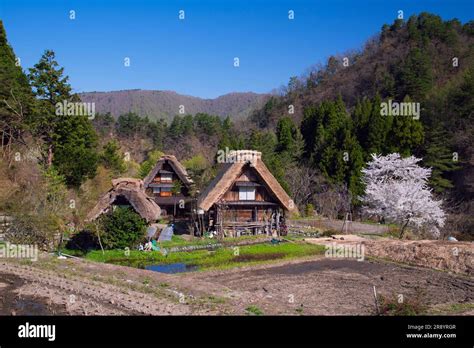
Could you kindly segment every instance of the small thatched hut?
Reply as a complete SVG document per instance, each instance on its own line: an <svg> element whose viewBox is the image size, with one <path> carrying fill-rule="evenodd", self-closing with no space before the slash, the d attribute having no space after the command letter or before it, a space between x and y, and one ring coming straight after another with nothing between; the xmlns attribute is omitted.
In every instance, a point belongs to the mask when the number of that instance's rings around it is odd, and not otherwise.
<svg viewBox="0 0 474 348"><path fill-rule="evenodd" d="M154 201L159 205L162 210L162 215L183 216L192 209L190 207L192 201L191 194L194 183L183 166L174 155L164 155L158 161L144 180L145 191L149 197L153 197Z"/></svg>
<svg viewBox="0 0 474 348"><path fill-rule="evenodd" d="M222 168L216 177L200 195L197 202L198 212L204 215L204 228L214 230L219 234L226 236L237 236L243 234L286 234L285 218L290 213L297 212L297 208L291 199L262 161L260 152L248 150L230 151Z"/></svg>
<svg viewBox="0 0 474 348"><path fill-rule="evenodd" d="M93 221L103 214L109 212L115 206L130 206L144 219L149 223L152 223L159 219L161 213L161 209L153 200L145 194L144 189L143 181L139 179L129 178L121 178L119 179L112 180L113 187L101 197L96 205L89 213L86 218L86 221Z"/></svg>

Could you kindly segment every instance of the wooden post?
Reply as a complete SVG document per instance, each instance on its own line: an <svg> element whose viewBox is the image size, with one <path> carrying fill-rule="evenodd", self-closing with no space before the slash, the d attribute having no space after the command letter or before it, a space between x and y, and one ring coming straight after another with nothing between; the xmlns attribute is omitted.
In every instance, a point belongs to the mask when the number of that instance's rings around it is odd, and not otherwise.
<svg viewBox="0 0 474 348"><path fill-rule="evenodd" d="M277 208L276 219L276 227L277 235L280 235L280 210L281 209Z"/></svg>
<svg viewBox="0 0 474 348"><path fill-rule="evenodd" d="M254 210L254 222L258 222L258 209L255 205ZM258 228L256 226L253 230L253 234L256 235L257 233Z"/></svg>

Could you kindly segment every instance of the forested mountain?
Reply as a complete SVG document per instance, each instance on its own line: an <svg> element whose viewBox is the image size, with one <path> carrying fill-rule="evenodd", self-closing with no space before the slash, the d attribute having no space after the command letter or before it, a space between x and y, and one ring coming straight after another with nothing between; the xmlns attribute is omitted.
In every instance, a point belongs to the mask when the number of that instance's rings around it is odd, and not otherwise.
<svg viewBox="0 0 474 348"><path fill-rule="evenodd" d="M423 158L423 164L432 168L431 186L435 192L449 200L451 211L462 212L462 223L472 231L474 211L473 203L474 193L474 21L463 24L456 20L443 21L439 16L423 13L406 20L395 20L392 25L383 25L380 34L370 39L361 51L330 57L326 65L313 68L306 76L292 77L280 97L272 97L263 108L255 112L249 119L264 133L277 129L282 117L289 117L300 130L303 138L304 150L299 161L320 172L332 182L347 186L353 198L359 196L363 190L359 176L361 167L369 160L372 153L385 154L397 152L405 156L414 155ZM382 115L381 105L390 101L417 103L420 108L418 117Z"/></svg>
<svg viewBox="0 0 474 348"><path fill-rule="evenodd" d="M204 99L192 96L182 95L172 91L134 90L125 90L121 91L101 92L90 92L78 94L83 102L95 102L96 106L96 111L100 113L110 113L116 116L130 112L147 117L152 120L163 119L171 122L172 117L180 112L180 106L184 106L183 112L187 114L207 113L223 117L230 116L235 119L248 117L251 112L261 107L268 99L270 95L249 92L245 93L231 93L223 95L213 99Z"/></svg>
<svg viewBox="0 0 474 348"><path fill-rule="evenodd" d="M292 77L281 96L270 99L263 108L254 113L252 119L261 127L274 127L279 117L288 113L288 105L294 105L294 118L297 122L302 120L305 107L314 105L326 100L334 100L341 95L347 109L352 109L363 97L372 98L377 94L384 98L391 97L400 101L407 95L419 102L435 99L433 93L452 84L460 83L463 73L474 63L473 45L474 22L463 24L456 20L443 21L440 17L426 13L413 16L406 21L398 19L391 25L383 25L380 33L369 39L363 48L349 51L345 54L330 57L325 65L311 67L305 75ZM452 62L457 57L457 63Z"/></svg>

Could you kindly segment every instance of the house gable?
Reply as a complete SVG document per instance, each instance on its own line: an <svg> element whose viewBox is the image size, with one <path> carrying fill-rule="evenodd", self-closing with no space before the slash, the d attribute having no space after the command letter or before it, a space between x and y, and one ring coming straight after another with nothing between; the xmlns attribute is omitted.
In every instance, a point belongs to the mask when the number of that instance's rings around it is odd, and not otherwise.
<svg viewBox="0 0 474 348"><path fill-rule="evenodd" d="M229 163L225 163L218 174L198 199L198 207L206 212L215 204L221 201L225 195L229 192L240 177L244 181L250 181L254 174L260 179L257 183L265 186L269 196L274 198L277 203L283 207L286 211L293 212L297 211L297 207L265 165L261 159L261 153L255 151L244 150L240 151L236 151L231 155L240 160ZM250 171L246 171L246 168L250 168Z"/></svg>
<svg viewBox="0 0 474 348"><path fill-rule="evenodd" d="M184 167L177 161L176 157L167 155L161 157L153 168L144 180L144 183L147 194L157 197L166 197L179 196L184 197L189 196L193 182L189 177Z"/></svg>

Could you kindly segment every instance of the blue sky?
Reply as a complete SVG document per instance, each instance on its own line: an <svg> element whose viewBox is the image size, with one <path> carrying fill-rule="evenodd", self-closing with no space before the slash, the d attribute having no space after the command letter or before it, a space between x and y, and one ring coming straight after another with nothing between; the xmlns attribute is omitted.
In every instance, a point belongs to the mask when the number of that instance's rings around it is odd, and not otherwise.
<svg viewBox="0 0 474 348"><path fill-rule="evenodd" d="M470 0L330 0L324 1L310 0L184 0L180 1L148 0L102 0L62 1L0 0L0 17L4 22L8 38L25 69L37 62L45 49L54 49L59 62L65 69L75 92L133 89L173 90L179 93L209 98L232 92L268 92L288 82L290 76L299 75L315 64L325 62L330 55L360 48L366 40L378 32L384 23L392 23L401 9L407 19L412 14L427 11L437 14L446 19L457 18L463 22L473 19L474 1ZM76 20L69 20L69 10L76 11ZM240 58L240 68L233 67L234 57ZM185 20L178 20L179 10L185 10ZM288 10L294 10L295 20L288 20ZM124 67L125 56L130 58L130 67Z"/></svg>

